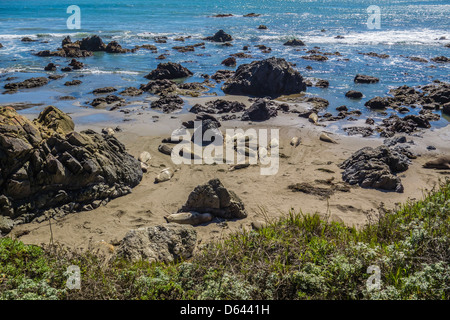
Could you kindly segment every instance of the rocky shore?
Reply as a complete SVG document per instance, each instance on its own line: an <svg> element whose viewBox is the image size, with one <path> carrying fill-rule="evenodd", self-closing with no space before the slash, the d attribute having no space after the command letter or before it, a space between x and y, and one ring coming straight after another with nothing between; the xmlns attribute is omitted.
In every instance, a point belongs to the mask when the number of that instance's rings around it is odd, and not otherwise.
<svg viewBox="0 0 450 320"><path fill-rule="evenodd" d="M418 198L422 188L431 188L439 177L448 176L450 153L448 127L435 130L432 123L450 114L450 83L435 80L425 85L390 88L384 96L370 97L361 107L376 113L376 117L362 119L362 110L351 110L343 104L330 111L330 101L307 91L309 87L328 88L331 83L325 79L306 79L294 64L282 58L270 57L240 64L238 59L251 57L244 48L222 62L224 68L212 74L203 74L201 82L188 82L196 74L182 63L162 62L143 76L143 84L119 89L112 85L92 89L93 98L85 102L85 107L70 115L53 106L44 106L33 121L18 111L24 107L10 103L0 107L0 233L34 243L47 240L49 218L58 222L52 231L55 239L68 244L84 246L101 239L117 247L117 254L132 260L169 261L190 257L198 242L219 238L226 232L253 228L291 209L309 211L327 212L331 203L332 219L356 226L364 224L368 216L384 205L391 206L410 197ZM174 164L171 155L180 142L169 137L175 129L184 129L193 134L211 129L222 134L226 143L249 158L253 151L259 160L279 147L280 168L277 174L268 177L258 174L261 164L220 162L206 165ZM14 94L22 90L45 87L74 70L82 70L95 54L132 54L139 50L158 52L158 47L150 44L128 49L113 40L106 44L98 35L73 42L69 36L63 39L60 48L38 51L35 56L69 58L64 68L51 61L41 68L50 73L60 70L63 74L51 74L47 77L33 77L20 81L7 80L3 94ZM241 136L227 136L224 131L231 128L277 128L281 135L252 151L249 140ZM370 75L355 74L352 87L345 94L346 99L357 101L367 96L360 84L371 86L384 80ZM78 124L76 118L89 113L115 115L117 122ZM327 64L328 56L340 56L339 52L324 52L311 47L302 58ZM222 30L201 40L219 45L232 46L233 36ZM345 125L342 135L327 129L338 121L356 121L356 125ZM307 45L300 39L292 39L283 45L299 51ZM204 44L173 47L178 52L194 52ZM214 86L227 95L217 97L205 93ZM368 52L361 55L383 60L390 55ZM63 84L75 88L86 80L74 79ZM181 156L196 159L198 154L182 151ZM260 44L259 50L265 54L271 53L271 48ZM447 57L435 57L434 63L448 63ZM195 122L202 122L202 131L196 131ZM62 96L59 100L72 100L72 96ZM237 144L241 139L245 147L240 150ZM200 148L203 152L208 144L202 142Z"/></svg>

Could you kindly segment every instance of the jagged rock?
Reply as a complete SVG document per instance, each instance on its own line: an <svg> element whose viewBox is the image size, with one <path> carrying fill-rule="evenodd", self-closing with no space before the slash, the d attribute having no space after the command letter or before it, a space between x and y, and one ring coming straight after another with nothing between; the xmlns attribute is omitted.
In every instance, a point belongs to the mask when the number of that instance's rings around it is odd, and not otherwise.
<svg viewBox="0 0 450 320"><path fill-rule="evenodd" d="M188 112L195 113L203 113L201 112L213 114L227 113L231 113L240 112L245 110L245 104L235 101L231 101L220 99L215 100L207 102L205 107L199 104L194 105Z"/></svg>
<svg viewBox="0 0 450 320"><path fill-rule="evenodd" d="M395 133L399 132L406 133L411 133L417 130L417 128L430 128L431 126L426 116L422 115L408 115L402 118L392 114L389 118L383 120L381 125L377 128L380 133L380 136L385 137L392 137Z"/></svg>
<svg viewBox="0 0 450 320"><path fill-rule="evenodd" d="M91 130L87 130L80 133L73 131L74 126L70 117L51 105L45 109L33 123L9 107L0 107L0 193L3 197L1 213L9 216L13 219L24 216L21 221L28 221L47 210L52 209L68 212L79 211L95 201L99 203L128 193L142 180L142 171L138 161L128 154L124 146L115 137L98 134Z"/></svg>
<svg viewBox="0 0 450 320"><path fill-rule="evenodd" d="M5 89L14 90L26 88L30 88L39 87L47 84L49 80L45 77L33 77L35 78L30 78L23 81L22 82L10 83L5 84L4 87Z"/></svg>
<svg viewBox="0 0 450 320"><path fill-rule="evenodd" d="M291 39L284 43L285 46L305 46L304 42L300 40L296 39Z"/></svg>
<svg viewBox="0 0 450 320"><path fill-rule="evenodd" d="M175 92L177 89L175 82L165 79L160 79L158 80L153 80L144 85L144 84L140 86L140 89L144 91L156 94L162 95L166 95L170 93Z"/></svg>
<svg viewBox="0 0 450 320"><path fill-rule="evenodd" d="M223 65L231 67L236 66L236 59L234 57L231 57L227 58L220 63L223 64Z"/></svg>
<svg viewBox="0 0 450 320"><path fill-rule="evenodd" d="M194 75L191 71L177 63L167 62L169 63L162 63L158 64L157 68L144 77L151 80L164 79L175 79L188 77Z"/></svg>
<svg viewBox="0 0 450 320"><path fill-rule="evenodd" d="M357 74L354 79L354 82L357 83L374 83L379 82L379 78L378 78L371 76L359 74Z"/></svg>
<svg viewBox="0 0 450 320"><path fill-rule="evenodd" d="M165 113L170 113L183 108L184 103L183 99L178 96L164 96L153 102L151 104L151 108L154 109L159 109L163 111Z"/></svg>
<svg viewBox="0 0 450 320"><path fill-rule="evenodd" d="M360 53L360 54L372 57L376 57L382 59L386 59L390 57L388 54L379 54L374 52L370 52L368 53Z"/></svg>
<svg viewBox="0 0 450 320"><path fill-rule="evenodd" d="M323 55L315 54L311 54L313 55L306 56L302 56L301 58L306 60L321 61L327 61L328 59L329 58Z"/></svg>
<svg viewBox="0 0 450 320"><path fill-rule="evenodd" d="M231 41L233 40L232 36L228 34L222 30L220 30L217 32L212 36L210 36L203 39L206 40L216 42L226 42Z"/></svg>
<svg viewBox="0 0 450 320"><path fill-rule="evenodd" d="M249 64L244 64L239 66L235 74L227 80L222 89L226 94L249 95L253 95L261 97L270 96L277 96L297 93L306 90L306 86L300 73L292 68L288 62L281 58L270 58L260 61L255 61Z"/></svg>
<svg viewBox="0 0 450 320"><path fill-rule="evenodd" d="M80 49L83 50L95 52L96 51L105 51L106 45L105 45L100 37L96 35L91 36L86 38L83 38L80 43Z"/></svg>
<svg viewBox="0 0 450 320"><path fill-rule="evenodd" d="M127 53L131 51L130 49L121 48L123 47L116 41L112 41L106 46L105 51L109 53Z"/></svg>
<svg viewBox="0 0 450 320"><path fill-rule="evenodd" d="M228 70L218 70L216 73L211 76L211 79L215 80L217 82L225 81L229 79L234 76L235 72L236 71Z"/></svg>
<svg viewBox="0 0 450 320"><path fill-rule="evenodd" d="M399 177L395 173L407 171L410 161L403 148L395 150L383 145L376 148L366 147L361 149L356 152L339 167L345 171L342 174L342 179L350 184L357 184L364 188L372 188L399 192L403 192L404 188Z"/></svg>
<svg viewBox="0 0 450 320"><path fill-rule="evenodd" d="M190 194L187 201L178 212L188 212L192 211L202 213L209 213L216 217L228 219L238 218L239 219L248 217L244 205L237 195L232 191L226 189L220 181L219 179L212 179L206 184L197 186Z"/></svg>
<svg viewBox="0 0 450 320"><path fill-rule="evenodd" d="M117 257L123 258L132 261L137 261L141 260L151 262L163 262L167 263L187 259L191 257L195 248L197 240L197 234L194 228L190 225L172 224L163 224L154 226L130 230L121 241L116 250Z"/></svg>
<svg viewBox="0 0 450 320"><path fill-rule="evenodd" d="M125 96L134 96L141 95L144 91L140 89L133 87L126 87L121 93L120 91L120 95Z"/></svg>
<svg viewBox="0 0 450 320"><path fill-rule="evenodd" d="M259 25L257 29L262 30L267 30L268 29L266 25Z"/></svg>
<svg viewBox="0 0 450 320"><path fill-rule="evenodd" d="M431 61L439 63L448 63L450 62L450 58L444 57L446 56L437 56L439 57L435 57L431 59Z"/></svg>
<svg viewBox="0 0 450 320"><path fill-rule="evenodd" d="M92 106L96 108L105 108L111 105L119 106L125 103L125 99L117 96L115 95L107 95L109 96L95 98L91 103Z"/></svg>
<svg viewBox="0 0 450 320"><path fill-rule="evenodd" d="M252 13L248 13L250 14L246 14L242 17L258 17L262 14Z"/></svg>
<svg viewBox="0 0 450 320"><path fill-rule="evenodd" d="M44 66L44 70L47 71L56 71L56 65L52 63L49 63L45 68Z"/></svg>
<svg viewBox="0 0 450 320"><path fill-rule="evenodd" d="M75 70L81 69L85 66L84 65L82 62L75 60L77 59L72 59L70 63L69 62L69 66L70 66Z"/></svg>
<svg viewBox="0 0 450 320"><path fill-rule="evenodd" d="M79 80L71 80L73 81L68 81L63 84L66 86L72 86L79 85L83 82Z"/></svg>
<svg viewBox="0 0 450 320"><path fill-rule="evenodd" d="M241 120L244 121L264 121L276 116L277 116L277 111L275 108L269 107L267 100L263 99L257 99L243 114Z"/></svg>

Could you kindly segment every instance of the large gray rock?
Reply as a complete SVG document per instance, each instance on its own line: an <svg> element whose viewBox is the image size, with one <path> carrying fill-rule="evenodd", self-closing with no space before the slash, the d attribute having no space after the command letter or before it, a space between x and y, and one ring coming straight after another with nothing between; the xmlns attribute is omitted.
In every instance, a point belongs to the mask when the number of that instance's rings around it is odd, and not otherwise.
<svg viewBox="0 0 450 320"><path fill-rule="evenodd" d="M196 245L197 238L197 234L195 230L191 225L171 224L163 224L163 225L141 228L129 231L122 240L116 251L116 256L132 261L137 261L142 260L152 262L170 262L191 257Z"/></svg>
<svg viewBox="0 0 450 320"><path fill-rule="evenodd" d="M209 213L217 217L228 219L239 218L239 219L248 217L244 205L239 197L232 191L226 189L220 181L219 179L212 179L206 184L197 186L190 194L187 201L179 211L180 212L188 212L192 211L202 213Z"/></svg>
<svg viewBox="0 0 450 320"><path fill-rule="evenodd" d="M14 219L23 216L21 220L29 220L50 209L66 212L71 212L91 209L116 197L129 193L142 179L142 171L139 161L126 152L125 146L114 137L109 135L102 135L90 130L79 132L73 131L74 125L70 117L55 107L49 106L32 122L19 114L11 107L0 107L0 194L2 195L0 213Z"/></svg>
<svg viewBox="0 0 450 320"><path fill-rule="evenodd" d="M299 93L306 90L306 86L300 73L292 68L290 64L285 59L272 57L261 61L255 61L249 64L244 64L238 67L234 75L223 85L222 89L226 94L247 95L252 95L261 97L270 96L276 97L277 96Z"/></svg>
<svg viewBox="0 0 450 320"><path fill-rule="evenodd" d="M348 159L341 164L340 168L344 170L342 174L342 179L350 184L357 184L364 188L372 188L399 192L403 192L404 189L400 179L396 174L407 170L410 163L408 156L411 154L403 148L399 148L393 149L383 145L376 148L366 147L361 149L356 152Z"/></svg>

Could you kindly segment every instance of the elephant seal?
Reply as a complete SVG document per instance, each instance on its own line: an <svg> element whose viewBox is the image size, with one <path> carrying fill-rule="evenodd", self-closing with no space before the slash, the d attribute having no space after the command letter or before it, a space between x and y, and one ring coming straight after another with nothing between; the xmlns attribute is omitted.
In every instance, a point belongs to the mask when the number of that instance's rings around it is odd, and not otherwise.
<svg viewBox="0 0 450 320"><path fill-rule="evenodd" d="M308 120L314 124L317 124L318 120L318 116L317 114L313 112L313 113L310 114L308 118L310 119Z"/></svg>
<svg viewBox="0 0 450 320"><path fill-rule="evenodd" d="M174 173L172 169L170 168L165 168L159 173L155 179L155 183L157 183L167 181L171 179L173 177Z"/></svg>
<svg viewBox="0 0 450 320"><path fill-rule="evenodd" d="M450 169L450 156L442 156L438 158L437 159L426 162L423 166L425 168L444 169Z"/></svg>
<svg viewBox="0 0 450 320"><path fill-rule="evenodd" d="M320 135L319 139L325 142L333 143L337 144L337 142L328 136L326 133L322 132Z"/></svg>
<svg viewBox="0 0 450 320"><path fill-rule="evenodd" d="M195 212L191 211L193 212L183 212L171 214L165 217L166 221L169 223L188 224L192 225L196 225L208 222L212 220L213 216L209 213L201 213Z"/></svg>
<svg viewBox="0 0 450 320"><path fill-rule="evenodd" d="M290 145L296 147L299 145L300 145L300 141L301 141L299 137L293 137L290 142Z"/></svg>
<svg viewBox="0 0 450 320"><path fill-rule="evenodd" d="M162 144L158 146L158 151L159 151L164 154L169 155L171 155L172 149L170 146L163 144Z"/></svg>

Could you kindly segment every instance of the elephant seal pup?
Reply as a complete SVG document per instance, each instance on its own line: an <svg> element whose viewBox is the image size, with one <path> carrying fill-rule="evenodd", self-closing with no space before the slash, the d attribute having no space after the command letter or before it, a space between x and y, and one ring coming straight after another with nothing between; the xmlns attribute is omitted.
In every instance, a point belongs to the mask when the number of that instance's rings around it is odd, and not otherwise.
<svg viewBox="0 0 450 320"><path fill-rule="evenodd" d="M187 212L179 212L181 213L177 213L171 214L165 217L166 221L169 223L188 224L192 225L196 225L208 222L212 220L213 216L209 213Z"/></svg>
<svg viewBox="0 0 450 320"><path fill-rule="evenodd" d="M424 164L423 167L425 168L444 169L450 169L450 156L445 155L447 156L442 156L434 160L429 161Z"/></svg>
<svg viewBox="0 0 450 320"><path fill-rule="evenodd" d="M165 168L159 173L155 179L155 183L158 183L170 180L173 176L174 175L174 171L170 168Z"/></svg>
<svg viewBox="0 0 450 320"><path fill-rule="evenodd" d="M326 133L322 132L320 135L319 139L325 142L333 143L337 144L337 142L328 136Z"/></svg>
<svg viewBox="0 0 450 320"><path fill-rule="evenodd" d="M290 142L290 145L295 147L299 146L301 141L299 137L293 137Z"/></svg>
<svg viewBox="0 0 450 320"><path fill-rule="evenodd" d="M169 146L164 144L162 144L158 146L158 151L159 151L164 154L169 155L171 155L172 149L173 148Z"/></svg>

